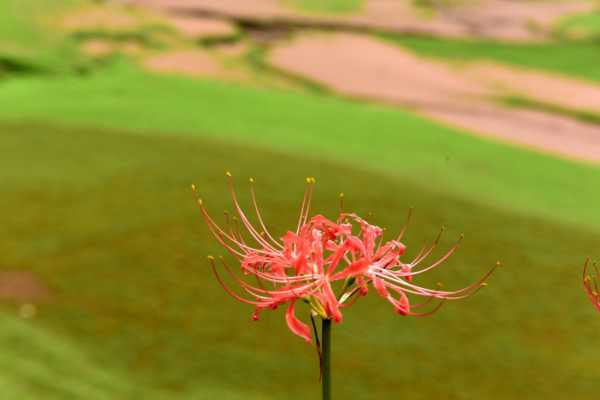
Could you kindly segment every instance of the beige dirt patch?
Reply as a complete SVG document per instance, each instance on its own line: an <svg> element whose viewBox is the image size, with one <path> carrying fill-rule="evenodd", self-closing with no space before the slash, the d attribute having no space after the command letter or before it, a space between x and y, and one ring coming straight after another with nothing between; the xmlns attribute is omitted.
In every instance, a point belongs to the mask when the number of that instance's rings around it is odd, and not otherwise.
<svg viewBox="0 0 600 400"><path fill-rule="evenodd" d="M111 41L99 39L95 39L84 42L81 47L82 51L86 54L95 57L102 57L110 55L114 52L114 45Z"/></svg>
<svg viewBox="0 0 600 400"><path fill-rule="evenodd" d="M438 109L431 107L419 109L420 114L449 125L462 128L474 133L561 156L565 158L583 160L596 163L600 162L600 126L582 122L569 118L531 110L513 109L506 108L490 103L485 104L470 104L452 108Z"/></svg>
<svg viewBox="0 0 600 400"><path fill-rule="evenodd" d="M249 51L250 47L248 43L244 41L237 41L239 42L222 44L216 47L215 49L218 53L223 55L227 57L239 57L243 55Z"/></svg>
<svg viewBox="0 0 600 400"><path fill-rule="evenodd" d="M179 16L169 17L169 22L183 35L191 39L198 39L214 37L226 37L235 35L237 31L236 27L232 24L223 20L212 18L199 18Z"/></svg>
<svg viewBox="0 0 600 400"><path fill-rule="evenodd" d="M209 77L240 81L247 78L240 70L229 69L225 68L219 60L207 51L200 49L185 49L183 50L175 50L162 53L146 58L143 62L144 67L152 71L162 73L176 74L194 77Z"/></svg>
<svg viewBox="0 0 600 400"><path fill-rule="evenodd" d="M25 271L2 271L0 274L0 300L5 300L25 302L39 302L49 300L50 296L50 290L34 273Z"/></svg>
<svg viewBox="0 0 600 400"><path fill-rule="evenodd" d="M224 18L247 18L264 21L276 19L293 22L331 24L341 27L368 27L372 29L428 34L447 37L486 37L507 40L538 40L547 37L554 22L561 17L571 14L589 11L595 6L590 0L536 1L492 0L481 0L474 2L466 2L461 6L438 6L432 16L426 18L412 6L411 1L389 0L365 0L364 10L361 14L340 16L308 15L284 6L281 0L129 0L135 4L148 5L173 11L177 9L181 10L209 12Z"/></svg>
<svg viewBox="0 0 600 400"><path fill-rule="evenodd" d="M487 71L481 66L477 75L443 63L422 58L394 46L369 37L356 34L314 34L302 36L273 50L270 60L275 66L316 81L345 95L407 106L428 117L475 132L540 149L564 156L592 161L600 161L600 126L581 122L569 118L535 111L507 108L495 103L492 99L504 93L498 89L497 81L486 81L484 72L499 78L507 78L505 83L518 84L531 79L536 82L531 75L519 76L520 70L501 70L505 75L493 75L494 70ZM569 88L568 81L557 83L556 88L538 76L548 88L539 88L533 83L529 90L551 93L556 101L567 92L576 92L580 87ZM584 104L595 104L596 96L591 93ZM582 99L573 101L572 105L584 103ZM514 76L506 75L508 71L513 71ZM559 104L566 105L566 100Z"/></svg>
<svg viewBox="0 0 600 400"><path fill-rule="evenodd" d="M283 6L281 1L277 0L255 0L251 1L241 0L129 0L130 3L153 7L168 10L178 8L200 9L219 12L225 14L259 18L270 18L296 14Z"/></svg>
<svg viewBox="0 0 600 400"><path fill-rule="evenodd" d="M532 99L561 106L566 108L596 112L600 112L600 86L584 81L538 71L529 70L486 62L482 62L468 67L465 72L471 78L500 92L504 92L508 94L523 94Z"/></svg>
<svg viewBox="0 0 600 400"><path fill-rule="evenodd" d="M81 47L82 51L86 54L93 57L105 57L117 53L121 53L135 56L143 53L144 49L140 44L132 41L130 42L120 42L116 43L110 40L102 39L91 39L83 43Z"/></svg>
<svg viewBox="0 0 600 400"><path fill-rule="evenodd" d="M289 44L277 47L271 54L271 61L275 66L307 77L343 93L353 96L380 99L414 105L434 104L447 101L448 96L458 99L465 97L484 96L492 93L483 86L473 82L454 72L445 64L432 62L400 50L395 46L358 34L315 34L302 36ZM440 93L447 97L440 99Z"/></svg>
<svg viewBox="0 0 600 400"><path fill-rule="evenodd" d="M476 36L515 41L529 41L533 39L541 39L551 32L553 24L562 17L573 14L591 11L594 7L593 2L580 0L572 1L565 0L561 1L525 1L503 0L481 0L470 4L466 2L461 5L453 7L439 7L439 13L444 20L466 26L470 33Z"/></svg>
<svg viewBox="0 0 600 400"><path fill-rule="evenodd" d="M68 30L85 30L98 29L121 30L129 30L139 26L139 17L138 17L119 9L94 7L87 7L73 12L63 17L62 22L62 26Z"/></svg>

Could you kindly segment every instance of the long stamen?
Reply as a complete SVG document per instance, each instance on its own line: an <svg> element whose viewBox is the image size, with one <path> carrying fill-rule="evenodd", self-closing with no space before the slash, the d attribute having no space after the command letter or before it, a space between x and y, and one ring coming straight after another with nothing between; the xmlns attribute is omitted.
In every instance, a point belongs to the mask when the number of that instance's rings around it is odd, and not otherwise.
<svg viewBox="0 0 600 400"><path fill-rule="evenodd" d="M205 208L202 200L198 198L198 203L202 214L211 232L218 242L224 246L232 255L243 258L248 253L252 252L270 255L276 255L276 252L262 249L254 249L239 241L224 231L209 215ZM225 239L231 242L240 249L243 253L236 250L224 240Z"/></svg>
<svg viewBox="0 0 600 400"><path fill-rule="evenodd" d="M445 229L446 228L442 226L436 238L430 247L422 254L420 258L416 259L411 262L411 264L413 267L417 265L429 256L437 246Z"/></svg>
<svg viewBox="0 0 600 400"><path fill-rule="evenodd" d="M259 302L246 299L242 297L229 288L224 282L217 270L215 262L215 258L213 256L209 256L208 258L211 265L211 268L218 282L229 295L240 301L244 303L253 305L257 306L261 304Z"/></svg>
<svg viewBox="0 0 600 400"><path fill-rule="evenodd" d="M310 177L306 179L309 184L309 188L308 186L306 205L305 207L304 214L301 220L301 226L306 225L310 211L312 202L312 197L314 190L314 185L316 184L316 180L314 177Z"/></svg>
<svg viewBox="0 0 600 400"><path fill-rule="evenodd" d="M401 241L405 234L409 225L411 218L413 210L413 209L411 206L408 211L405 223L398 236L396 240L399 241Z"/></svg>
<svg viewBox="0 0 600 400"><path fill-rule="evenodd" d="M450 250L439 259L435 262L429 266L415 271L411 270L411 271L407 273L403 273L400 271L396 272L402 276L412 276L424 273L433 269L441 265L453 255L459 247L462 240L464 236L461 235L456 244L450 248Z"/></svg>
<svg viewBox="0 0 600 400"><path fill-rule="evenodd" d="M285 289L272 290L268 290L255 287L249 284L235 274L222 257L220 259L227 273L250 294L258 299L268 300L272 299L272 296L277 296L281 297L290 296L298 297L297 292L303 292L318 284L318 282L313 282L295 287L291 286Z"/></svg>
<svg viewBox="0 0 600 400"><path fill-rule="evenodd" d="M309 193L311 185L311 180L308 176L306 179L306 187L301 204L299 216L297 226L296 233L299 233L303 218L305 210L307 206L307 202L309 197Z"/></svg>
<svg viewBox="0 0 600 400"><path fill-rule="evenodd" d="M249 178L250 186L251 200L253 204L258 220L266 236L271 240L272 244L282 249L283 247L280 242L275 239L270 233L265 224L259 209L254 188L254 178Z"/></svg>
<svg viewBox="0 0 600 400"><path fill-rule="evenodd" d="M420 313L408 312L407 314L411 316L418 317L424 317L429 316L435 313L444 305L445 301L443 298L432 310L426 312Z"/></svg>
<svg viewBox="0 0 600 400"><path fill-rule="evenodd" d="M401 279L392 274L387 270L381 269L374 271L374 275L391 282L393 282L403 287L403 290L407 290L414 294L428 296L450 299L458 299L466 297L473 294L480 289L485 281L497 268L501 266L500 262L497 262L493 268L472 284L464 288L454 291L445 291L428 289L413 284L403 279Z"/></svg>
<svg viewBox="0 0 600 400"><path fill-rule="evenodd" d="M242 222L248 231L255 240L261 245L265 248L272 251L276 251L258 232L250 222L243 211L240 205L235 191L233 186L233 182L231 173L227 172L226 174L228 182L228 186L233 202L235 208Z"/></svg>

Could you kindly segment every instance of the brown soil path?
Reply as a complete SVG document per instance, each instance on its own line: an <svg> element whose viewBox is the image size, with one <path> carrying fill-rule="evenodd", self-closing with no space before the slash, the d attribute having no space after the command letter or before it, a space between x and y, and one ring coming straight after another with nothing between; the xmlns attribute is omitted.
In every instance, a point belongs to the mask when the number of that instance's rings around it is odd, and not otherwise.
<svg viewBox="0 0 600 400"><path fill-rule="evenodd" d="M143 60L143 66L149 70L155 72L189 76L194 77L207 77L233 81L245 81L249 79L242 70L230 68L226 68L221 61L217 57L205 50L201 49L178 49L160 53L148 57Z"/></svg>
<svg viewBox="0 0 600 400"><path fill-rule="evenodd" d="M282 0L126 0L131 3L157 7L171 12L192 15L204 14L229 19L243 19L257 21L277 21L290 24L335 26L348 29L361 29L384 30L402 33L417 33L448 37L485 37L506 40L539 40L547 36L554 21L560 17L570 14L593 10L593 2L589 0L538 1L482 0L457 7L439 6L433 15L426 17L412 6L410 1L390 0L365 0L364 10L357 15L327 16L302 13L284 6Z"/></svg>
<svg viewBox="0 0 600 400"><path fill-rule="evenodd" d="M542 39L551 29L553 24L559 19L567 15L588 12L594 9L594 2L584 1L531 1L497 0L483 0L472 4L465 2L461 5L454 7L440 7L439 11L443 19L463 24L469 27L469 31L476 36L510 40L521 40Z"/></svg>
<svg viewBox="0 0 600 400"><path fill-rule="evenodd" d="M522 83L529 94L564 106L595 109L600 103L600 88L575 81L502 67L494 68L484 65L474 67L475 72L422 58L391 45L363 35L353 34L314 34L301 36L289 43L275 48L271 55L271 61L275 66L312 79L345 95L412 107L418 112L434 119L475 132L551 152L567 157L600 162L600 126L581 122L565 117L535 111L506 108L496 103L493 98L505 93L505 88L499 82L517 89ZM576 98L567 95L587 88L586 95Z"/></svg>
<svg viewBox="0 0 600 400"><path fill-rule="evenodd" d="M548 73L523 69L487 62L481 62L467 68L465 72L471 79L492 88L499 93L514 94L524 94L529 98L545 103L549 103L576 110L600 113L600 86L584 81Z"/></svg>
<svg viewBox="0 0 600 400"><path fill-rule="evenodd" d="M214 37L226 37L235 35L237 31L236 27L231 23L221 19L211 18L199 18L184 16L173 16L169 18L169 22L182 34L186 37L192 39L198 39Z"/></svg>

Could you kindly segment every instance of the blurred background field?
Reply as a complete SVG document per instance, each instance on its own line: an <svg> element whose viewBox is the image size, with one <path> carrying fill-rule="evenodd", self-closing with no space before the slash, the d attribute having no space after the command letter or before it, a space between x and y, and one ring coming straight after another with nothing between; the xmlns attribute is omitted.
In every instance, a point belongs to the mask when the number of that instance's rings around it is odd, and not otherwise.
<svg viewBox="0 0 600 400"><path fill-rule="evenodd" d="M476 297L446 305L437 315L424 319L399 318L382 299L370 295L345 313L345 323L334 328L334 394L344 399L476 399L589 399L598 389L600 350L593 346L600 329L600 321L582 291L579 273L586 256L600 257L600 6L592 1L504 0L452 1L327 0L220 0L55 1L7 0L0 2L0 235L0 391L3 399L306 399L319 394L315 351L288 332L281 312L265 313L260 322L250 321L251 310L226 296L211 274L204 256L221 253L201 221L189 188L194 182L215 215L230 207L223 172L232 171L243 200L247 201L247 179L253 175L266 218L280 235L295 221L306 175L318 177L314 210L333 216L339 192L344 192L347 206L393 232L401 227L408 207L416 208L407 240L410 256L446 225L445 247L464 232L466 240L457 255L430 280L458 288L501 260L504 266Z"/></svg>

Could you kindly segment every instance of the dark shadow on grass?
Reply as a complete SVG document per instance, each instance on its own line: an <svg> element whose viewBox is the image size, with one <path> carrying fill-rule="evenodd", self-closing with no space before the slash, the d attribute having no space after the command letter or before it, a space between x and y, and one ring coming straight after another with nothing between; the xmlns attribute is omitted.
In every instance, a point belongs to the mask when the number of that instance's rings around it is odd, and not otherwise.
<svg viewBox="0 0 600 400"><path fill-rule="evenodd" d="M47 73L48 70L32 63L24 60L4 55L0 55L0 77L11 75L31 75L36 74Z"/></svg>

